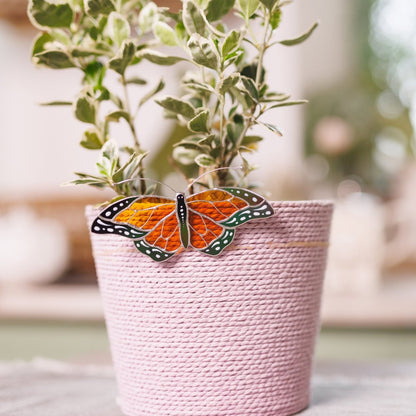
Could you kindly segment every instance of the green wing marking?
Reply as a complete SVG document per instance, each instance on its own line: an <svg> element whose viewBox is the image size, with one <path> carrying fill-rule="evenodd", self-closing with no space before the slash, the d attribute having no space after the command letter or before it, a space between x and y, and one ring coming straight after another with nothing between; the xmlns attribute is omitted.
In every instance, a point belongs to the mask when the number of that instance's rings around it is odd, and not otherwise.
<svg viewBox="0 0 416 416"><path fill-rule="evenodd" d="M225 247L227 247L232 241L234 237L235 231L231 229L225 229L222 235L212 242L209 246L204 249L200 251L206 254L213 255L217 255L221 253Z"/></svg>
<svg viewBox="0 0 416 416"><path fill-rule="evenodd" d="M103 210L99 215L103 218L107 219L111 219L115 217L115 216L119 214L119 212L125 209L129 206L135 201L141 198L136 196L134 197L128 197L117 201L113 203Z"/></svg>
<svg viewBox="0 0 416 416"><path fill-rule="evenodd" d="M264 218L272 216L274 214L273 209L265 200L262 204L257 207L249 207L242 210L238 211L234 214L228 219L219 224L228 227L235 227L240 225L250 220Z"/></svg>
<svg viewBox="0 0 416 416"><path fill-rule="evenodd" d="M139 240L134 242L135 245L138 250L142 253L148 256L153 260L159 262L165 261L175 254L175 252L168 252L163 250L159 248L148 245L145 241L141 240Z"/></svg>
<svg viewBox="0 0 416 416"><path fill-rule="evenodd" d="M92 232L98 234L117 234L127 238L136 239L144 236L149 232L141 230L138 230L126 224L118 223L114 222L110 220L106 220L98 216L92 224L91 229Z"/></svg>
<svg viewBox="0 0 416 416"><path fill-rule="evenodd" d="M254 206L258 205L264 201L265 201L265 198L258 194L253 192L246 189L240 188L225 187L223 188L219 188L228 192L237 197L246 201L250 206Z"/></svg>
<svg viewBox="0 0 416 416"><path fill-rule="evenodd" d="M250 206L240 210L235 213L229 218L219 224L228 227L235 227L253 219L259 219L269 217L274 214L274 208L261 196L248 190L239 188L221 188L233 195L246 201Z"/></svg>

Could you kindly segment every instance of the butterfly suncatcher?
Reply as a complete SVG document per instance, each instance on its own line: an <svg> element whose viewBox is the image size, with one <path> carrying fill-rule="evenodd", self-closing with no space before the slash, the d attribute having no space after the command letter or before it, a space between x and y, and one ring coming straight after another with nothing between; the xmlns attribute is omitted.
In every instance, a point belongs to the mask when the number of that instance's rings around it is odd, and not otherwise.
<svg viewBox="0 0 416 416"><path fill-rule="evenodd" d="M261 196L251 191L242 188L232 187L226 187L207 190L185 197L185 193L178 193L174 199L156 196L137 196L127 197L111 204L100 213L92 223L91 232L99 234L117 234L133 240L137 250L158 262L165 261L181 250L191 247L209 255L218 255L231 243L234 237L236 227L250 220L268 217L273 215L274 211L270 204Z"/></svg>

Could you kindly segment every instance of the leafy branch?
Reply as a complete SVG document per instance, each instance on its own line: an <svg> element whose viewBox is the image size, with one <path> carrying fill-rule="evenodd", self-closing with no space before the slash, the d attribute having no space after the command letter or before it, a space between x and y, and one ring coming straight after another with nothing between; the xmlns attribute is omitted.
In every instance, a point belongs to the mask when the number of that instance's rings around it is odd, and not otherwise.
<svg viewBox="0 0 416 416"><path fill-rule="evenodd" d="M193 171L198 174L215 169L231 167L237 158L244 167L243 177L253 170L243 154L255 151L263 137L250 134L251 128L256 125L262 126L280 137L281 133L278 127L262 121L262 117L266 112L282 107L303 104L306 100L291 100L290 95L271 91L268 86L264 62L265 53L274 45L292 46L303 42L313 33L317 24L304 34L293 39L277 41L272 41L281 22L282 8L288 3L277 0L209 0L203 3L192 0L184 0L181 20L177 21L175 29L175 46L180 45L187 57L183 59L193 63L196 70L187 72L182 79L183 95L179 98L168 96L157 100L158 104L164 108L168 117L174 118L188 130L189 134L176 144L173 154L176 166L194 166ZM216 171L216 184L220 186L235 184L236 178L226 168ZM241 27L227 29L222 19L231 9L240 17L242 21ZM173 64L177 55L164 56L167 65ZM153 54L157 51L147 50L145 58L154 61ZM255 58L249 59L248 48L255 48ZM252 27L252 21L256 21L261 33L256 33ZM207 183L202 185L211 186Z"/></svg>
<svg viewBox="0 0 416 416"><path fill-rule="evenodd" d="M281 132L277 126L265 122L262 118L265 113L283 107L304 104L306 100L292 100L289 94L270 90L264 63L265 54L274 46L292 47L308 39L317 27L316 23L305 33L291 39L275 40L280 25L283 8L291 2L280 0L184 0L181 12L174 14L148 0L30 0L28 10L31 21L40 31L33 44L32 59L36 65L57 69L75 68L83 73L82 87L74 100L56 100L44 105L71 105L76 118L87 125L80 143L84 148L98 152L97 174L76 173L78 178L71 183L112 188L118 195L147 194L153 187L147 184L143 161L147 154L141 144L141 133L136 128L136 119L142 107L165 87L164 79L155 85L133 106L130 97L130 88L147 85L146 80L130 74L144 59L156 65L169 66L182 61L188 63L191 69L184 74L181 81L183 94L179 96L165 96L155 100L164 110L167 117L172 118L187 129L187 133L173 148L173 162L189 179L210 170L220 169L199 186L236 185L239 180L228 168L237 162L244 167L243 178L254 169L246 159L246 153L255 151L263 138L250 132L254 126L260 126L280 136ZM127 123L131 138L131 146L120 147L112 136L112 123ZM223 18L232 11L241 19L239 27L227 28ZM111 72L118 75L119 89L110 88L106 81ZM160 45L164 46L164 51L157 50ZM165 54L166 48L173 52Z"/></svg>
<svg viewBox="0 0 416 416"><path fill-rule="evenodd" d="M28 8L28 14L32 23L41 31L35 40L32 50L32 60L36 65L55 69L76 68L83 73L82 88L73 101L53 101L44 105L72 105L75 118L88 125L79 144L88 150L99 151L97 166L98 175L75 173L79 177L71 183L78 184L86 184L97 187L111 187L117 194L128 195L139 193L144 194L150 192L146 182L143 161L147 153L142 147L135 123L139 112L143 105L164 88L164 83L160 82L148 91L133 110L129 96L129 89L148 84L143 78L127 76L129 68L141 63L140 51L151 45L159 44L156 28L171 20L153 2L126 0L63 0L59 2L48 0L30 0ZM132 146L120 147L111 136L111 123L126 122L129 128ZM111 89L105 84L110 72L117 73L121 93L116 89ZM118 184L118 182L137 178L138 180ZM107 159L112 162L104 163ZM155 32L155 36L149 38Z"/></svg>

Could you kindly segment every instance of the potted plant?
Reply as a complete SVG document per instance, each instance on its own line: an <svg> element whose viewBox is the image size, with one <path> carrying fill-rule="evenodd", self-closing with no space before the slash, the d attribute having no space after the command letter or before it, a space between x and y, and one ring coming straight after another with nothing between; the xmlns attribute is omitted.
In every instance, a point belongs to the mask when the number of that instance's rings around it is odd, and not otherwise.
<svg viewBox="0 0 416 416"><path fill-rule="evenodd" d="M306 41L317 25L296 39L275 40L273 36L279 27L282 8L289 2L278 0L186 0L178 15L143 0L67 0L59 2L32 0L29 5L29 17L42 31L34 43L33 58L36 64L58 69L76 67L84 73L82 89L73 102L54 102L49 104L72 105L76 118L89 125L80 144L99 153L98 174L79 173L73 183L112 188L116 195L105 208L87 207L93 249L120 396L119 402L125 415L289 415L308 406L310 377L315 337L319 320L319 309L332 205L322 201L269 202L253 191L247 177L253 168L245 157L245 153L254 151L262 138L249 132L257 124L280 135L278 128L262 121L263 114L279 107L300 104L304 100L291 100L287 94L270 91L263 62L264 54L276 44L291 46ZM145 83L138 69L144 60L160 65L173 65L180 61L187 61L193 72L186 72L182 78L183 95L158 97L156 102L183 127L184 134L173 147L171 162L188 180L188 193L178 193L175 199L153 195L156 182L147 177L143 161L146 155L140 143L132 104L127 93L132 85ZM111 123L128 123L133 146L121 147L112 138ZM164 83L160 82L140 100L137 109L162 90ZM107 85L107 75L117 73L122 96ZM224 18L233 10L239 19L235 27L227 28Z"/></svg>

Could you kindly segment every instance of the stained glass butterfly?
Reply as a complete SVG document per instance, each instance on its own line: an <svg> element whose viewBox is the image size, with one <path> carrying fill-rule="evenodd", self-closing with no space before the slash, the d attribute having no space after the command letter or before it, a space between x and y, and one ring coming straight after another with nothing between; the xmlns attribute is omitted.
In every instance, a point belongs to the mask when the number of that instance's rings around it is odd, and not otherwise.
<svg viewBox="0 0 416 416"><path fill-rule="evenodd" d="M274 214L273 208L263 197L251 191L242 188L230 187L205 190L185 198L185 193L178 193L174 199L156 196L137 196L127 197L111 204L100 213L92 223L91 232L99 234L117 234L132 239L137 249L157 262L165 261L184 248L191 247L209 255L218 255L231 243L234 237L236 227L250 220L268 217Z"/></svg>

